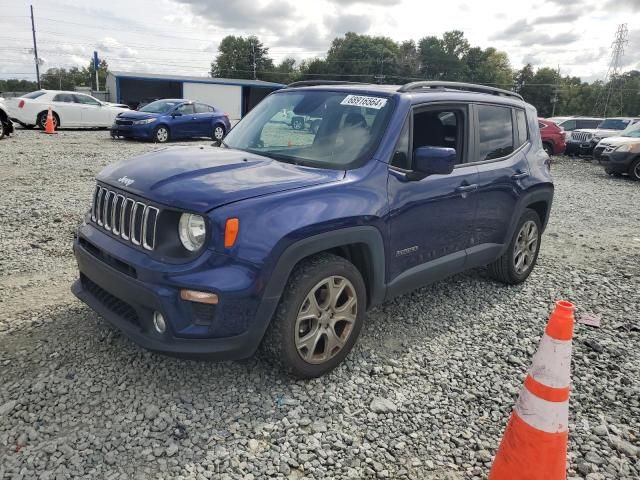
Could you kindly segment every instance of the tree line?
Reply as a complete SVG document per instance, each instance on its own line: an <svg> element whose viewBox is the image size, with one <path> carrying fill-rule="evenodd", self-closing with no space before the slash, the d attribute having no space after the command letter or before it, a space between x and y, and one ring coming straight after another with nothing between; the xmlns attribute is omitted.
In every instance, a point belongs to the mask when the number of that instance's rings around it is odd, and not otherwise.
<svg viewBox="0 0 640 480"><path fill-rule="evenodd" d="M583 82L579 77L561 76L556 69L544 67L535 70L530 63L518 70L512 68L507 54L492 47L484 48L472 46L461 31L456 30L443 33L441 37L427 36L417 41L410 40L397 42L387 37L363 35L350 32L334 39L324 58L310 58L298 62L293 58L286 58L276 64L269 55L269 49L255 36L226 36L220 44L217 55L211 66L210 76L217 77L256 79L284 83L302 80L334 80L396 84L420 80L460 81L487 85L515 91L536 107L540 116L563 115L604 115L604 102L613 83L615 94L608 101L607 116L620 115L631 116L640 115L640 71L632 70L612 79L606 85L601 81L591 83Z"/></svg>
<svg viewBox="0 0 640 480"><path fill-rule="evenodd" d="M220 42L217 55L211 64L210 75L216 77L265 80L285 84L300 80L333 80L397 84L420 80L462 81L493 86L518 92L530 103L536 107L540 116L563 115L604 115L604 101L613 85L615 94L609 100L608 116L620 115L631 116L640 115L640 71L632 70L612 79L606 85L601 81L587 83L577 77L561 76L557 70L546 67L534 69L530 63L519 69L513 69L506 53L492 47L484 48L472 46L461 31L453 30L438 36L427 36L417 41L411 40L397 42L387 37L363 35L350 32L333 40L325 56L298 61L293 58L286 58L277 63L269 56L269 49L255 36L227 36ZM71 90L78 86L95 87L95 69L91 61L87 67L66 69L50 68L41 77L42 88ZM0 80L0 91L31 91L37 89L35 81L11 80ZM100 84L104 87L108 65L103 59L99 67Z"/></svg>

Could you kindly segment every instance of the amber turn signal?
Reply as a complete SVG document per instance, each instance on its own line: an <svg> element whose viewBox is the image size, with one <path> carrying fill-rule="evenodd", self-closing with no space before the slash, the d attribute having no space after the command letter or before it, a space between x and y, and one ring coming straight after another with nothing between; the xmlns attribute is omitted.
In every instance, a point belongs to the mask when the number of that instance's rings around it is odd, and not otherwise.
<svg viewBox="0 0 640 480"><path fill-rule="evenodd" d="M237 239L238 234L239 230L239 218L227 218L225 228L224 243L224 247L229 248L233 247Z"/></svg>
<svg viewBox="0 0 640 480"><path fill-rule="evenodd" d="M188 301L199 303L212 304L218 304L218 296L214 293L183 289L180 291L180 295L181 299Z"/></svg>

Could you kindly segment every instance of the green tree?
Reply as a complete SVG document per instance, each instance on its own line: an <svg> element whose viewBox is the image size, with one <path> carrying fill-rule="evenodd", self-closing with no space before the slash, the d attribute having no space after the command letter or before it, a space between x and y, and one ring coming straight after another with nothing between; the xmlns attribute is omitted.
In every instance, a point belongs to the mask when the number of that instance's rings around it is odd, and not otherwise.
<svg viewBox="0 0 640 480"><path fill-rule="evenodd" d="M268 48L255 36L246 37L229 35L224 38L218 47L218 54L215 60L211 65L211 69L210 73L212 77L221 77L247 79L255 79L263 77L264 75L273 71L273 61L268 55Z"/></svg>
<svg viewBox="0 0 640 480"><path fill-rule="evenodd" d="M37 82L33 81L18 79L8 79L4 80L0 80L0 94L3 92L29 92L37 90Z"/></svg>
<svg viewBox="0 0 640 480"><path fill-rule="evenodd" d="M425 79L454 81L466 80L467 68L464 59L470 49L469 43L464 37L463 32L456 30L443 33L442 40L434 36L428 36L421 39L418 44L418 56L420 64L420 73Z"/></svg>

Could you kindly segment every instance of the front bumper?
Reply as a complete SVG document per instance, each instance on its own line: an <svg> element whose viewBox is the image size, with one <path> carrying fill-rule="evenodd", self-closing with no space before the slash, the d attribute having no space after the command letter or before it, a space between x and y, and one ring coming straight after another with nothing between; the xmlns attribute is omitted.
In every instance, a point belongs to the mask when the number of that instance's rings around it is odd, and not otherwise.
<svg viewBox="0 0 640 480"><path fill-rule="evenodd" d="M633 161L637 157L637 153L633 152L618 152L615 151L607 153L603 153L600 158L600 163L608 172L624 173L628 172Z"/></svg>
<svg viewBox="0 0 640 480"><path fill-rule="evenodd" d="M569 155L592 155L595 145L594 143L588 142L574 142L570 140L566 142L566 146L565 153Z"/></svg>
<svg viewBox="0 0 640 480"><path fill-rule="evenodd" d="M147 268L150 262L146 259L147 266L136 255L147 256L109 237L90 225L83 225L73 247L81 277L73 284L72 291L75 295L136 343L150 350L166 353L229 360L247 358L256 351L277 304L278 298L261 299L257 287L260 283L255 272L238 265L229 265L228 261L201 261L188 271L178 271L175 265L166 265L166 271L162 272ZM219 305L197 304L179 299L180 288L188 288L219 293ZM153 326L153 311L161 312L168 324L165 334L158 333ZM123 257L122 252L129 254L129 263ZM201 307L210 307L209 311L202 312Z"/></svg>
<svg viewBox="0 0 640 480"><path fill-rule="evenodd" d="M111 128L111 136L115 137L134 138L149 139L153 137L153 131L155 127L155 124L139 125L120 125L114 123Z"/></svg>

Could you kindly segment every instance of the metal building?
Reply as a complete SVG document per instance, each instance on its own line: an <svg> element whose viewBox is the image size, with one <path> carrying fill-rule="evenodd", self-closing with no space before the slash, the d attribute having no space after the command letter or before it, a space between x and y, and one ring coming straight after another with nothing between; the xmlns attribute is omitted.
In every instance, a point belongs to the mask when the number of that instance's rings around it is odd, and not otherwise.
<svg viewBox="0 0 640 480"><path fill-rule="evenodd" d="M224 111L228 114L232 124L236 122L272 91L282 88L283 84L254 80L214 78L142 73L109 71L107 75L106 86L109 93L109 101L116 103L124 103L134 108L158 99L167 98L182 98L209 104Z"/></svg>

